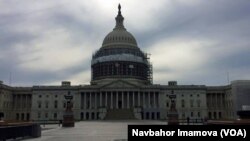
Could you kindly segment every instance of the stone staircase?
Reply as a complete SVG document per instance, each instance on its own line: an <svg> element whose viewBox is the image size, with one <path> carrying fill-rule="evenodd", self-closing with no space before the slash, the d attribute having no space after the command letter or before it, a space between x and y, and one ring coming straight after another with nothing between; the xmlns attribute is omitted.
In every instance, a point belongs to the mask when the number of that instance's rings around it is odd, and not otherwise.
<svg viewBox="0 0 250 141"><path fill-rule="evenodd" d="M108 109L107 112L106 117L103 119L108 120L129 120L129 119L133 120L137 119L135 117L132 109Z"/></svg>

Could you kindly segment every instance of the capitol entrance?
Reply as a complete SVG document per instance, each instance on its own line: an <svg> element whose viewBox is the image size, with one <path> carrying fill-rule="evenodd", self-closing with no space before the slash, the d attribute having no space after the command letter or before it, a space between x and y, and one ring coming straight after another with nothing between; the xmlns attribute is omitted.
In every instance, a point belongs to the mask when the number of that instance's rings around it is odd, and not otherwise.
<svg viewBox="0 0 250 141"><path fill-rule="evenodd" d="M122 101L120 99L118 102L118 109L121 109L122 107Z"/></svg>

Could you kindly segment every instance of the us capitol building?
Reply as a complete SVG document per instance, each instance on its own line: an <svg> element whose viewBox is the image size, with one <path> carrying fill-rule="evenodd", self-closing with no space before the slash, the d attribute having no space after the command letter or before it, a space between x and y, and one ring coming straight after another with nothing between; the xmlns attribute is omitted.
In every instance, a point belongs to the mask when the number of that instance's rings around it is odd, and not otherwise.
<svg viewBox="0 0 250 141"><path fill-rule="evenodd" d="M136 40L132 34L126 30L123 23L124 19L121 13L121 8L119 4L118 9L118 14L115 19L116 23L114 28L104 39L101 48L93 54L91 64L91 80L90 85L78 85L72 86L69 81L63 81L61 85L53 86L12 87L0 82L0 115L6 120L32 120L36 121L43 120L61 120L66 106L65 95L73 95L73 110L75 120L89 120L122 119L161 120L166 120L170 109L171 101L170 96L175 96L176 108L178 112L179 119L237 119L237 110L248 109L250 104L250 80L242 80L232 81L230 85L220 86L190 85L178 85L176 81L169 81L167 85L157 85L152 83L152 67L149 56L139 48Z"/></svg>

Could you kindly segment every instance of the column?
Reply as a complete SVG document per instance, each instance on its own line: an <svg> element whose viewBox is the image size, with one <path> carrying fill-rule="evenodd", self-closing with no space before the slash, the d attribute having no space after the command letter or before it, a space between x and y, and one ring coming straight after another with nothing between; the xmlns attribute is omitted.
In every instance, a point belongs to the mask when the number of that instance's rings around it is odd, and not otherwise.
<svg viewBox="0 0 250 141"><path fill-rule="evenodd" d="M16 102L15 106L16 104L16 110L18 107L19 102L18 99L18 95L16 95Z"/></svg>
<svg viewBox="0 0 250 141"><path fill-rule="evenodd" d="M31 103L30 105L31 102L30 95L28 95L28 109L31 109Z"/></svg>
<svg viewBox="0 0 250 141"><path fill-rule="evenodd" d="M22 94L20 95L21 103L19 108L22 109L23 103L23 95Z"/></svg>
<svg viewBox="0 0 250 141"><path fill-rule="evenodd" d="M20 104L19 109L23 108L22 107L23 100L22 99L22 95L20 93Z"/></svg>
<svg viewBox="0 0 250 141"><path fill-rule="evenodd" d="M105 91L105 105L107 109L108 107L108 103L107 102L108 98L107 91Z"/></svg>
<svg viewBox="0 0 250 141"><path fill-rule="evenodd" d="M148 107L151 108L150 97L150 92L148 92Z"/></svg>
<svg viewBox="0 0 250 141"><path fill-rule="evenodd" d="M219 93L216 93L216 118L219 119L219 113L218 115L220 108L218 102L219 104Z"/></svg>
<svg viewBox="0 0 250 141"><path fill-rule="evenodd" d="M138 99L138 106L142 106L140 104L140 92L138 90L138 97L137 95Z"/></svg>
<svg viewBox="0 0 250 141"><path fill-rule="evenodd" d="M22 103L23 103L22 99L22 95L20 93L19 98L20 102L18 107L19 111L22 107ZM21 116L20 115L20 117L21 117Z"/></svg>
<svg viewBox="0 0 250 141"><path fill-rule="evenodd" d="M84 109L83 108L84 101L82 100L84 100L83 97L82 93L80 93L80 109Z"/></svg>
<svg viewBox="0 0 250 141"><path fill-rule="evenodd" d="M18 93L16 96L16 108L17 110L19 106L20 108L20 101Z"/></svg>
<svg viewBox="0 0 250 141"><path fill-rule="evenodd" d="M23 110L27 109L28 105L27 107L27 101L28 103L27 98L27 94L24 94L23 99L24 97L24 101ZM26 118L26 114L25 112L25 116Z"/></svg>
<svg viewBox="0 0 250 141"><path fill-rule="evenodd" d="M24 93L23 98L23 102L22 109L24 110L26 106L26 95ZM25 116L24 115L24 117L25 117Z"/></svg>
<svg viewBox="0 0 250 141"><path fill-rule="evenodd" d="M86 92L82 93L84 98L84 106L83 104L84 108L82 109L86 109L86 93L84 93Z"/></svg>
<svg viewBox="0 0 250 141"><path fill-rule="evenodd" d="M118 91L116 91L116 107L118 110L118 106L119 98Z"/></svg>
<svg viewBox="0 0 250 141"><path fill-rule="evenodd" d="M211 100L210 101L211 97L210 99L211 95L208 93L207 97L208 103L207 107L208 109L209 110L210 110Z"/></svg>
<svg viewBox="0 0 250 141"><path fill-rule="evenodd" d="M12 105L12 109L16 108L15 107L14 104L15 106L15 95L13 93L13 101L11 105Z"/></svg>
<svg viewBox="0 0 250 141"><path fill-rule="evenodd" d="M221 107L224 111L223 100L223 93L221 93L220 99L221 97L220 102Z"/></svg>
<svg viewBox="0 0 250 141"><path fill-rule="evenodd" d="M127 106L128 110L130 107L129 103L130 105L129 100L130 102L129 96L129 92L127 90Z"/></svg>
<svg viewBox="0 0 250 141"><path fill-rule="evenodd" d="M221 103L222 95L223 94L219 93L219 104L221 110L222 108Z"/></svg>
<svg viewBox="0 0 250 141"><path fill-rule="evenodd" d="M99 96L100 94L100 107L102 107L102 92L101 90Z"/></svg>
<svg viewBox="0 0 250 141"><path fill-rule="evenodd" d="M113 91L111 91L111 107L109 108L113 109Z"/></svg>
<svg viewBox="0 0 250 141"><path fill-rule="evenodd" d="M142 105L144 109L145 107L145 92L143 92L143 102Z"/></svg>
<svg viewBox="0 0 250 141"><path fill-rule="evenodd" d="M95 97L94 102L95 102L94 109L97 109L97 92L94 92L94 99Z"/></svg>
<svg viewBox="0 0 250 141"><path fill-rule="evenodd" d="M153 94L153 107L156 108L156 100L155 95L156 95L154 91Z"/></svg>
<svg viewBox="0 0 250 141"><path fill-rule="evenodd" d="M133 102L133 108L135 105L135 101L134 90L132 93L133 98L132 96Z"/></svg>
<svg viewBox="0 0 250 141"><path fill-rule="evenodd" d="M89 96L90 101L89 99L90 103L90 109L92 109L92 100L91 96L92 98L92 93L90 91Z"/></svg>
<svg viewBox="0 0 250 141"><path fill-rule="evenodd" d="M27 105L28 100L27 102L27 95L24 95L25 101L24 105L25 103L25 110L28 106Z"/></svg>
<svg viewBox="0 0 250 141"><path fill-rule="evenodd" d="M214 109L217 109L217 93L214 94L215 101L214 105Z"/></svg>
<svg viewBox="0 0 250 141"><path fill-rule="evenodd" d="M156 95L156 106L158 109L159 105L159 92L157 92Z"/></svg>
<svg viewBox="0 0 250 141"><path fill-rule="evenodd" d="M217 99L218 101L217 102L218 110L220 110L220 93L217 93Z"/></svg>
<svg viewBox="0 0 250 141"><path fill-rule="evenodd" d="M17 95L15 95L15 102L14 100L15 104L14 103L15 107L15 111L16 110L18 105L17 101L18 103L17 99Z"/></svg>
<svg viewBox="0 0 250 141"><path fill-rule="evenodd" d="M28 93L26 96L26 101L25 105L26 103L25 107L27 110L29 106L28 105Z"/></svg>
<svg viewBox="0 0 250 141"><path fill-rule="evenodd" d="M26 101L27 103L26 98L26 94L24 94L23 97L24 102L22 107L23 111L26 107Z"/></svg>
<svg viewBox="0 0 250 141"><path fill-rule="evenodd" d="M20 105L21 103L21 99L19 94L17 94L17 105L16 109L20 109L18 108L22 105Z"/></svg>
<svg viewBox="0 0 250 141"><path fill-rule="evenodd" d="M225 92L223 102L223 106L226 108L228 108L226 104L227 103L226 96L227 98L226 94L227 95Z"/></svg>
<svg viewBox="0 0 250 141"><path fill-rule="evenodd" d="M24 95L21 95L22 103L20 108L21 108L22 111L24 103L25 102L24 99Z"/></svg>
<svg viewBox="0 0 250 141"><path fill-rule="evenodd" d="M223 110L225 108L224 103L225 94L223 93L222 92L221 102Z"/></svg>
<svg viewBox="0 0 250 141"><path fill-rule="evenodd" d="M122 91L122 109L123 109L125 104L124 103L125 99L124 101L124 91Z"/></svg>

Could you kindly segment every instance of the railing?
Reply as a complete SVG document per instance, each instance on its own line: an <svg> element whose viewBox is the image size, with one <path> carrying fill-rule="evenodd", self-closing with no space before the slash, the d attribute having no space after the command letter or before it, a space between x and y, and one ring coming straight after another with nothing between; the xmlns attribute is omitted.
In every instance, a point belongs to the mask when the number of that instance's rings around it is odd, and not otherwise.
<svg viewBox="0 0 250 141"><path fill-rule="evenodd" d="M62 120L35 120L32 122L36 123L40 125L41 125L44 129L45 125L52 124L58 124L58 126L61 126L62 122Z"/></svg>
<svg viewBox="0 0 250 141"><path fill-rule="evenodd" d="M45 124L58 124L62 123L62 120L35 120L32 122L37 123L42 125Z"/></svg>
<svg viewBox="0 0 250 141"><path fill-rule="evenodd" d="M203 119L179 119L178 121L180 125L203 125L207 122Z"/></svg>
<svg viewBox="0 0 250 141"><path fill-rule="evenodd" d="M40 137L41 135L41 128L39 124L29 123L19 123L17 124L11 124L1 125L0 128L0 140L3 141L10 139L14 139L30 137L36 138L34 137Z"/></svg>

